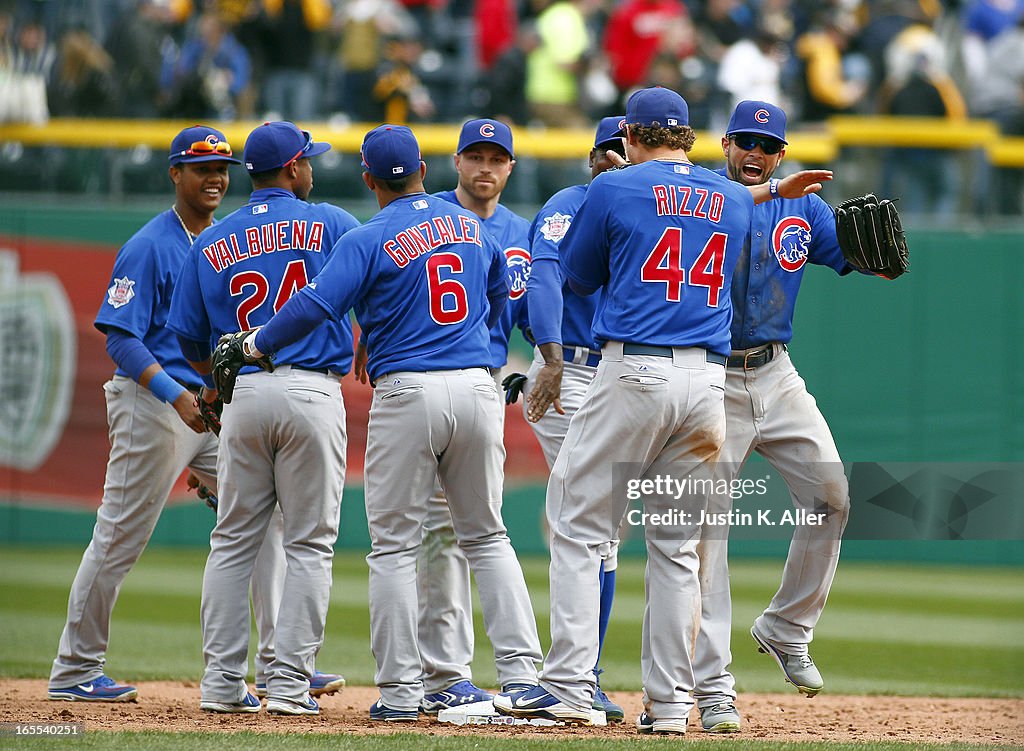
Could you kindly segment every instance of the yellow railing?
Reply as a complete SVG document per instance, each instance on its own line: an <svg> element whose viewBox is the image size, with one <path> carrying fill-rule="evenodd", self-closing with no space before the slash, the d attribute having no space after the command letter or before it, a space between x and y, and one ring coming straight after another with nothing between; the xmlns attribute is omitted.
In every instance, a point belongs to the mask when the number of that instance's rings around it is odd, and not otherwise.
<svg viewBox="0 0 1024 751"><path fill-rule="evenodd" d="M842 116L831 118L821 130L794 130L789 133L788 157L805 163L824 165L831 163L843 147L922 147L944 149L983 149L991 163L1003 167L1024 167L1024 138L1000 136L995 123L985 120L955 121L925 118L863 117ZM194 122L167 120L115 120L56 118L43 126L7 124L0 126L0 143L14 141L33 146L52 145L81 148L128 147L146 145L159 150L165 149L175 133ZM546 159L586 157L594 134L589 130L515 128L514 135L517 155ZM372 125L359 123L336 127L327 122L310 122L300 124L312 132L315 139L329 142L342 153L358 153L363 136ZM451 154L458 137L458 125L413 125L424 155ZM714 161L721 158L720 134L700 130L692 155L695 161ZM212 123L224 132L228 140L240 151L246 136L260 121Z"/></svg>

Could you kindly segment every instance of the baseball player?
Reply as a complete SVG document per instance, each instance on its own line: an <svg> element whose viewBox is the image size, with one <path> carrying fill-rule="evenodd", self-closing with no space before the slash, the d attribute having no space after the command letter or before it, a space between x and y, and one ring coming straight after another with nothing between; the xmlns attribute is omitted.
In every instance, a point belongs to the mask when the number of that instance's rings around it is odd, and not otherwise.
<svg viewBox="0 0 1024 751"><path fill-rule="evenodd" d="M550 393L550 380L560 380L560 396L553 410L544 411L531 425L551 469L563 442L571 417L580 407L587 389L594 378L601 355L592 333L592 323L600 298L599 292L589 296L580 296L565 288L559 264L561 242L572 223L587 191L587 185L577 185L563 189L551 197L537 215L530 229L532 265L527 292L530 326L536 345L534 360L526 376L524 412L529 419L530 395L537 390ZM614 166L607 153L611 150L624 158L623 116L603 118L597 126L594 144L589 156L592 179ZM615 590L618 539L612 541L608 557L602 561L600 587L599 656L607 629ZM604 711L609 722L623 722L625 712L604 693L597 680L594 707ZM599 677L601 670L595 665L595 675ZM513 392L509 396L513 402L518 396Z"/></svg>
<svg viewBox="0 0 1024 751"><path fill-rule="evenodd" d="M548 483L547 511L551 534L551 644L538 687L524 692L499 694L493 703L500 713L523 717L548 717L587 725L595 692L601 564L626 510L626 495L614 486L616 464L631 478L642 478L658 468L680 466L700 472L716 460L725 429L723 398L731 308L727 289L747 232L754 201L749 191L689 161L687 154L693 143L686 101L670 89L655 88L638 90L628 99L626 152L634 166L595 177L559 249L569 288L583 296L603 288L592 331L603 352L597 373L570 425ZM693 676L689 655L699 611L697 530L678 529L669 534L647 527L647 592L642 645L645 710L636 722L640 732L685 733ZM708 498L697 486L677 501L690 515L703 509Z"/></svg>
<svg viewBox="0 0 1024 751"><path fill-rule="evenodd" d="M838 565L841 537L849 512L848 483L830 430L787 353L797 295L807 263L828 266L841 275L851 272L837 240L833 209L816 194L792 200L773 201L756 206L752 216L749 251L743 254L736 269L732 289L731 351L726 372L726 438L719 458L721 469L735 477L755 450L787 481L795 507L812 512L828 509L820 526L801 525L794 533L779 589L766 610L757 618L750 632L761 650L773 656L787 680L809 697L823 690L823 679L807 651ZM727 526L705 529L701 546L702 614L694 660L695 692L704 730L729 733L740 728L733 675L729 674L731 611L727 556ZM738 184L752 186L775 182L772 176L786 155L786 112L769 102L747 100L737 104L721 142L727 165L719 172ZM717 511L729 511L732 502L727 494L713 499Z"/></svg>
<svg viewBox="0 0 1024 751"><path fill-rule="evenodd" d="M375 386L368 430L365 473L366 504L372 547L368 560L370 572L371 642L382 697L370 708L371 720L416 721L423 701L422 665L417 636L416 562L430 494L438 476L448 499L456 538L478 583L487 633L493 644L498 673L516 684L535 685L540 652L533 613L523 576L501 519L503 449L498 391L487 370L491 362L488 327L497 323L508 297L505 256L474 213L423 192L424 168L415 136L404 126L382 125L366 134L362 148L365 184L374 192L382 210L366 224L341 238L331 263L268 324L245 340L250 359L278 351L327 316L342 316L352 305L366 338L369 375Z"/></svg>
<svg viewBox="0 0 1024 751"><path fill-rule="evenodd" d="M455 543L450 510L439 483L430 500L417 570L418 593L420 597L419 638L424 667L424 698L421 710L432 715L445 708L492 699L493 695L472 684L471 664L474 650L471 586L467 559ZM495 376L507 362L508 344L514 322L524 320L527 280L530 274L529 223L498 202L515 165L513 138L509 126L497 120L479 119L466 122L461 129L454 162L459 182L454 190L438 192L433 195L475 213L487 232L502 247L506 260L510 290L508 304L490 331L490 372ZM511 687L516 675L499 673L498 680L503 687ZM504 421L504 409L498 411L501 426Z"/></svg>
<svg viewBox="0 0 1024 751"><path fill-rule="evenodd" d="M67 617L49 679L49 699L73 701L135 701L137 688L119 684L103 674L111 617L121 584L144 550L173 485L187 465L215 491L218 441L201 420L196 395L203 384L200 375L188 365L166 323L175 278L191 242L209 225L229 186L229 164L239 164L221 131L200 125L181 130L171 142L168 174L175 188L175 204L142 227L118 252L105 298L94 324L107 338L107 350L117 366L114 376L104 385L111 447L101 504L90 544L86 550L71 589ZM259 557L251 584L260 640L255 670L261 675L272 647L277 584L285 562L279 545L270 545ZM327 683L344 680L331 675Z"/></svg>
<svg viewBox="0 0 1024 751"><path fill-rule="evenodd" d="M204 578L201 616L206 667L201 685L203 710L228 713L260 711L259 700L248 692L244 681L249 629L244 587L276 506L282 511L287 569L278 612L273 661L267 672L267 711L274 714L317 715L320 707L310 694L314 658L322 642L331 586L333 546L337 536L345 465L346 431L340 379L351 367L353 348L351 325L344 316L325 323L312 335L282 350L274 373L243 371L224 410L219 463L219 510ZM188 360L201 372L209 370L210 343L226 333L242 331L264 323L324 267L338 238L358 224L349 213L332 205L307 203L313 184L312 158L331 148L289 122L270 122L256 128L247 138L243 158L254 188L247 204L199 236L186 258L175 288L167 325L178 337Z"/></svg>

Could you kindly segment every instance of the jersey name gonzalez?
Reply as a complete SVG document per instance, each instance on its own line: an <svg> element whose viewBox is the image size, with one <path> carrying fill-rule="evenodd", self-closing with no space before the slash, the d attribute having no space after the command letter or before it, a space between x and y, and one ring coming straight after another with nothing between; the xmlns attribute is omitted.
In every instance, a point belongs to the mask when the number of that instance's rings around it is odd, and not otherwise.
<svg viewBox="0 0 1024 751"><path fill-rule="evenodd" d="M232 233L202 248L202 253L217 273L237 263L254 257L279 251L298 250L319 253L323 252L324 222L292 219L266 223L245 228L241 241L237 233Z"/></svg>
<svg viewBox="0 0 1024 751"><path fill-rule="evenodd" d="M443 246L459 243L467 243L481 246L479 223L474 219L460 215L434 216L429 220L406 228L384 243L383 250L399 268L404 268L411 260L431 252Z"/></svg>
<svg viewBox="0 0 1024 751"><path fill-rule="evenodd" d="M652 189L654 194L658 216L680 216L701 218L716 223L720 222L725 202L724 196L719 192L686 185L653 185Z"/></svg>

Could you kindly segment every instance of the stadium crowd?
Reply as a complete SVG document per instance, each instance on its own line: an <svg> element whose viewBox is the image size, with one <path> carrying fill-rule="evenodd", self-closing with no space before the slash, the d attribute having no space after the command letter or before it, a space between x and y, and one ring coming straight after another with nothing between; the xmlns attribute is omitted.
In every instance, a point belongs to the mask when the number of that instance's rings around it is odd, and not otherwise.
<svg viewBox="0 0 1024 751"><path fill-rule="evenodd" d="M176 118L213 121L240 118L408 123L461 121L480 114L531 127L589 127L601 117L621 113L628 94L640 87L660 84L680 92L690 104L690 122L696 129L720 129L737 100L753 98L776 102L788 111L793 128L808 129L837 113L993 119L1005 134L1024 135L1024 0L0 0L0 122L45 122L49 116ZM946 214L957 200L955 153L930 149L893 150L889 171L899 191L899 172L912 170L930 212ZM1002 214L1019 211L1021 170L992 170L987 180L1015 183L980 192L1003 196Z"/></svg>

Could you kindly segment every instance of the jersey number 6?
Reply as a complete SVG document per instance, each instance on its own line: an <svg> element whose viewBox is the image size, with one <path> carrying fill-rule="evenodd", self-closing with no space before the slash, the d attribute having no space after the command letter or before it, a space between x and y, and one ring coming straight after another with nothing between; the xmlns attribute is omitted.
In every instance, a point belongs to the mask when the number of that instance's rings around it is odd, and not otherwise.
<svg viewBox="0 0 1024 751"><path fill-rule="evenodd" d="M683 244L682 227L669 227L663 233L641 268L641 278L643 282L666 284L666 301L671 302L681 302L682 288L687 282L688 271L682 266ZM689 270L689 285L708 288L707 306L718 307L720 292L724 285L723 269L728 235L715 232L709 239Z"/></svg>
<svg viewBox="0 0 1024 751"><path fill-rule="evenodd" d="M262 273L250 270L238 273L231 278L229 290L233 297L241 295L247 286L252 290L237 306L236 313L239 330L244 331L252 328L257 324L250 324L249 315L264 303L268 296L270 285L269 281ZM304 260L295 260L288 263L274 300L274 312L279 311L292 295L307 285L307 278Z"/></svg>
<svg viewBox="0 0 1024 751"><path fill-rule="evenodd" d="M461 257L454 253L439 253L430 256L426 263L426 271L428 286L430 313L433 320L440 325L448 325L460 323L468 317L468 301L466 289L460 282L453 278L441 278L441 270L446 269L452 274L460 274L463 270L463 262Z"/></svg>

